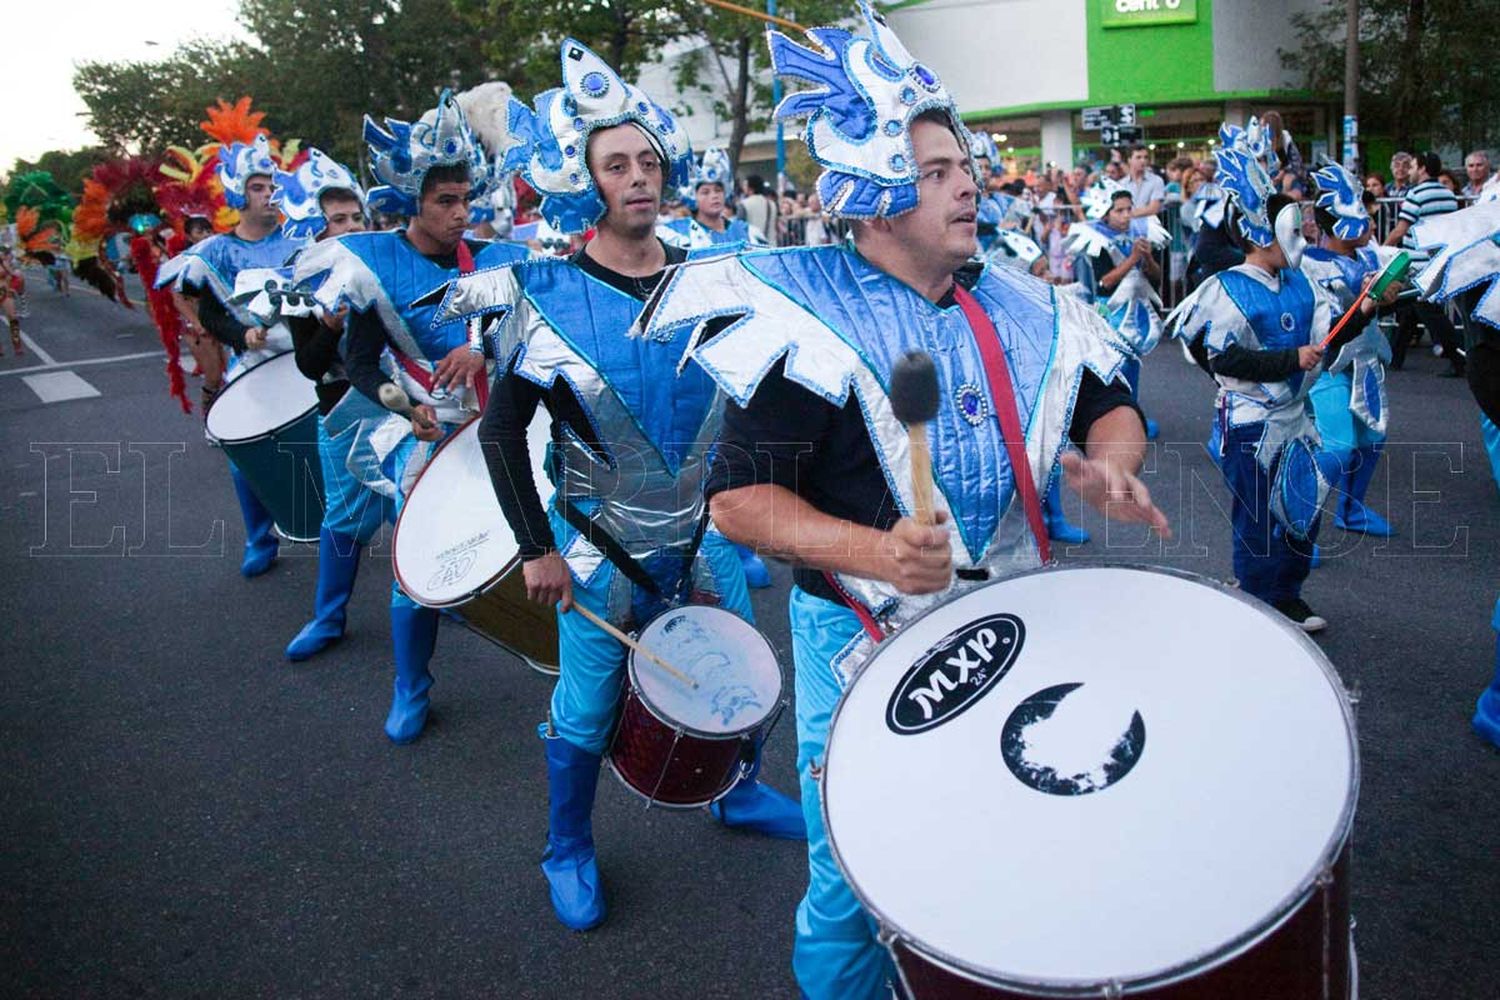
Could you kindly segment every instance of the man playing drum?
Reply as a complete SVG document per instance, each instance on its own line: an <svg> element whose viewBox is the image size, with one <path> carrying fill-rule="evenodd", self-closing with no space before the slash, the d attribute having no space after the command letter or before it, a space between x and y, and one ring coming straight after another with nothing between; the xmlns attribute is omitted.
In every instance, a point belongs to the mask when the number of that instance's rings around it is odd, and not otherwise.
<svg viewBox="0 0 1500 1000"><path fill-rule="evenodd" d="M346 363L349 380L358 393L348 393L324 420L327 435L349 440L346 462L365 483L395 495L397 506L434 446L474 414L487 380L484 355L471 349L463 322L435 323L436 303L418 301L464 271L510 263L527 252L511 244L464 241L470 199L494 182L490 160L455 97L445 91L437 107L414 124L387 119L384 129L366 117L365 134L374 173L384 184L369 193L370 208L410 217L405 230L355 233L317 244L298 257L296 280L317 285L316 298L329 313L348 305ZM393 582L390 610L395 663L392 705L384 727L388 738L399 745L416 740L426 723L432 679L428 666L435 647L440 611L416 604ZM406 420L381 406L381 389L392 382L418 404Z"/></svg>
<svg viewBox="0 0 1500 1000"><path fill-rule="evenodd" d="M360 549L368 543L388 515L389 499L363 485L350 471L346 461L355 427L346 428L344 438L329 437L324 419L343 398L350 385L339 348L347 309L289 319L298 369L317 385L319 416L319 453L324 485L324 515L319 540L318 573L314 616L289 643L284 653L289 660L300 661L315 655L343 635L347 608L359 566ZM366 229L363 191L347 169L314 147L305 163L293 173L277 171L274 200L287 215L284 233L321 242Z"/></svg>
<svg viewBox="0 0 1500 1000"><path fill-rule="evenodd" d="M549 835L542 865L557 918L575 931L591 929L606 917L590 822L600 766L617 712L627 651L612 635L571 608L576 604L617 627L640 627L661 610L687 601L712 602L750 621L749 597L738 556L707 524L700 482L718 426L718 398L711 380L695 371L676 377L682 344L633 341L626 334L669 263L685 260L686 252L667 248L654 234L663 186L685 181L691 155L686 136L671 114L621 78L588 48L570 38L561 45L564 86L537 96L535 112L514 101L509 124L520 140L505 158L542 196L541 215L559 233L578 234L595 227L595 236L570 258L537 260L458 282L448 299L457 314L510 312L499 354L507 369L494 388L480 433L498 500L517 538L529 597L558 609L560 676L541 732L549 774ZM757 782L758 752L745 777L710 808L721 822L774 836L800 839L805 834L797 803ZM553 419L551 467L558 494L550 512L539 503L525 435L539 404Z"/></svg>
<svg viewBox="0 0 1500 1000"><path fill-rule="evenodd" d="M890 963L832 857L820 813L818 781L833 705L877 636L983 580L1040 564L1049 552L1038 498L1068 441L1081 444L1088 456L1062 455L1070 484L1109 516L1168 529L1136 474L1146 447L1142 420L1119 373L1126 361L1100 316L1017 269L968 264L976 249L976 188L966 135L950 97L930 69L914 61L878 14L862 3L868 36L813 29L820 53L771 31L771 54L777 72L818 87L786 98L777 117L809 114L808 147L824 168L818 194L829 213L855 221L853 245L748 253L676 268L639 329L652 342L682 328L709 334L712 317L735 317L730 331L698 341L692 355L733 399L707 489L715 521L729 538L795 563L797 584L790 596L802 799L809 835L810 885L797 913L793 966L802 992L815 1000L889 996ZM894 362L910 350L930 352L937 370L937 413L930 424L937 524L918 523L908 439L886 392ZM1020 408L1030 433L1001 435Z"/></svg>
<svg viewBox="0 0 1500 1000"><path fill-rule="evenodd" d="M244 269L280 267L302 244L302 240L286 237L280 230L280 214L272 203L274 163L268 138L261 134L252 144L236 143L219 147L217 173L227 204L241 213L233 231L216 235L191 246L160 269L156 284L197 299L198 318L204 330L233 349L236 356L230 366L230 377L271 356L267 343L267 332L243 306L232 303L237 275ZM231 462L230 469L245 526L245 550L240 570L248 578L267 571L280 549L270 513Z"/></svg>

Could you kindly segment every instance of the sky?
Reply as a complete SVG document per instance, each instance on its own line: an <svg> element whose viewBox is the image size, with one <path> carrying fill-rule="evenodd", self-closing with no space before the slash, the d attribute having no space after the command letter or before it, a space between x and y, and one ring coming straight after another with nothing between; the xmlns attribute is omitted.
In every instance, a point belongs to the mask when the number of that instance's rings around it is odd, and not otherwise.
<svg viewBox="0 0 1500 1000"><path fill-rule="evenodd" d="M239 30L234 19L238 4L233 0L75 0L71 3L38 2L9 4L5 19L5 53L0 58L7 83L0 105L0 172L8 171L17 157L33 159L49 149L75 149L92 143L95 138L86 126L85 106L71 86L75 63L97 61L148 60L165 56L180 43L194 37L229 38Z"/></svg>

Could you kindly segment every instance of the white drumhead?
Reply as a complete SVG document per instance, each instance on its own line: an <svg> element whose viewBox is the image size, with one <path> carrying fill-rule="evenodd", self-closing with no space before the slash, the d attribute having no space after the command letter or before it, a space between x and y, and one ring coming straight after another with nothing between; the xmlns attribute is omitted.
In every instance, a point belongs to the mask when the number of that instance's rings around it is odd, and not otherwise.
<svg viewBox="0 0 1500 1000"><path fill-rule="evenodd" d="M693 689L638 655L631 658L632 680L644 700L662 717L692 730L709 735L725 735L747 731L764 722L775 709L781 698L782 677L771 645L750 623L730 612L714 606L689 605L653 617L637 638L641 645L699 684Z"/></svg>
<svg viewBox="0 0 1500 1000"><path fill-rule="evenodd" d="M518 552L513 532L504 517L493 490L478 438L479 420L472 421L455 433L429 461L403 505L393 544L393 561L402 587L419 604L440 607L465 601L502 571ZM527 431L534 479L544 507L549 506L554 490L545 470L546 448L550 438L550 415L540 408Z"/></svg>
<svg viewBox="0 0 1500 1000"><path fill-rule="evenodd" d="M206 423L207 432L222 442L230 444L262 437L289 425L317 407L318 402L314 383L298 370L293 352L286 352L249 368L229 383L209 411Z"/></svg>
<svg viewBox="0 0 1500 1000"><path fill-rule="evenodd" d="M1038 571L974 590L906 626L883 645L847 691L831 728L823 786L827 825L840 864L860 897L882 922L922 949L1004 985L1132 984L1216 965L1285 916L1346 840L1357 789L1357 761L1348 700L1325 658L1301 633L1236 593L1167 572L1128 568L1081 567Z"/></svg>

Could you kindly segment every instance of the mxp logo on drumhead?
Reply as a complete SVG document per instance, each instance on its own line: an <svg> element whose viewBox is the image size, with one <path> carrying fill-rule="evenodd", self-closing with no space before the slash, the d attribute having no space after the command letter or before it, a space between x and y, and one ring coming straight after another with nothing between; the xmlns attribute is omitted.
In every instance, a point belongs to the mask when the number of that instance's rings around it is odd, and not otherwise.
<svg viewBox="0 0 1500 1000"><path fill-rule="evenodd" d="M928 731L956 717L980 699L1010 670L1024 642L1026 628L1016 615L998 614L979 619L949 634L932 647L904 675L890 698L886 713L886 725L897 735L913 735Z"/></svg>

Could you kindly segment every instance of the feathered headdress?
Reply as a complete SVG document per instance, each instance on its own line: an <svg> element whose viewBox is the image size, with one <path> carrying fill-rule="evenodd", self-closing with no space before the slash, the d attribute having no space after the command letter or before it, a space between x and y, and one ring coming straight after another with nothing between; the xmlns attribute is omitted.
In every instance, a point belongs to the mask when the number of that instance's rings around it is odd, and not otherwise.
<svg viewBox="0 0 1500 1000"><path fill-rule="evenodd" d="M209 144L194 151L180 146L168 146L160 172L164 179L156 192L163 211L176 227L181 228L190 217L208 218L216 232L226 232L233 228L238 214L227 205L214 169L219 144Z"/></svg>
<svg viewBox="0 0 1500 1000"><path fill-rule="evenodd" d="M73 215L74 237L81 243L95 242L106 236L131 229L131 218L142 216L159 216L160 208L156 195L156 187L159 182L158 160L139 156L107 161L96 166L84 183L83 199Z"/></svg>
<svg viewBox="0 0 1500 1000"><path fill-rule="evenodd" d="M491 164L452 92L444 89L437 106L413 124L386 117L383 128L367 115L364 120L364 137L371 155L371 171L382 184L368 192L368 204L379 211L411 216L417 213L423 177L429 169L440 166L465 165L469 170L472 196L485 193L491 182Z"/></svg>
<svg viewBox="0 0 1500 1000"><path fill-rule="evenodd" d="M896 216L917 206L918 169L909 133L914 118L933 109L946 113L963 150L970 149L969 132L961 125L954 102L935 73L910 55L882 16L865 0L858 3L869 30L869 37L857 37L842 28L825 27L808 30L815 47L798 44L779 31L767 30L773 70L780 76L814 85L787 96L773 112L777 120L808 115L804 139L810 154L825 170L818 180L818 194L827 214L859 219Z"/></svg>
<svg viewBox="0 0 1500 1000"><path fill-rule="evenodd" d="M1275 235L1268 214L1268 203L1274 192L1273 184L1261 157L1266 154L1259 124L1253 117L1247 130L1225 122L1219 132L1220 147L1214 153L1219 167L1215 179L1228 193L1237 208L1235 220L1242 236L1256 246L1269 247L1275 243Z"/></svg>
<svg viewBox="0 0 1500 1000"><path fill-rule="evenodd" d="M1370 218L1362 202L1363 187L1353 174L1341 165L1324 159L1312 175L1316 188L1315 206L1326 211L1335 218L1331 233L1338 238L1351 241L1360 239L1370 229Z"/></svg>
<svg viewBox="0 0 1500 1000"><path fill-rule="evenodd" d="M579 234L595 224L605 211L586 161L588 140L595 131L628 123L638 126L664 161L664 191L687 183L692 157L689 138L671 113L636 87L626 82L597 55L579 41L568 37L560 46L564 86L546 91L534 98L535 111L518 101L511 101L508 128L513 138L503 165L506 172L518 171L541 196L540 214L556 231Z"/></svg>
<svg viewBox="0 0 1500 1000"><path fill-rule="evenodd" d="M1106 216L1113 202L1115 193L1125 189L1123 184L1102 174L1097 180L1080 194L1080 200L1085 210L1086 217L1091 220L1101 219Z"/></svg>
<svg viewBox="0 0 1500 1000"><path fill-rule="evenodd" d="M272 196L272 204L279 206L286 217L282 232L288 237L315 237L327 226L319 199L324 192L332 190L348 191L364 205L365 193L350 171L317 148L309 148L307 159L293 172L277 170L274 175L275 189Z"/></svg>

